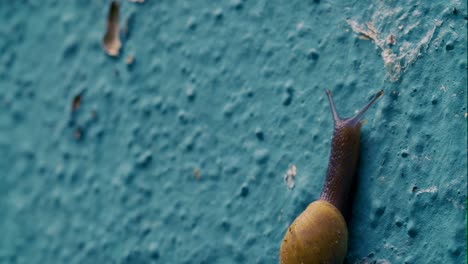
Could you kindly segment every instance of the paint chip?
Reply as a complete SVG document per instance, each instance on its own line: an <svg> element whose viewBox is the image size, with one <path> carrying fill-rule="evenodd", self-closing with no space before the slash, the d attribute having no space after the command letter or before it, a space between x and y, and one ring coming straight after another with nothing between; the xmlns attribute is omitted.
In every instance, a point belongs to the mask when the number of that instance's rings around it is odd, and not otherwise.
<svg viewBox="0 0 468 264"><path fill-rule="evenodd" d="M76 141L80 141L81 140L83 136L83 132L81 128L82 127L76 127L74 131L74 137Z"/></svg>
<svg viewBox="0 0 468 264"><path fill-rule="evenodd" d="M387 36L386 40L385 40L387 45L395 45L396 43L396 39L394 34L391 34Z"/></svg>
<svg viewBox="0 0 468 264"><path fill-rule="evenodd" d="M73 99L72 106L72 112L73 112L77 111L80 105L82 97L81 94L76 95Z"/></svg>
<svg viewBox="0 0 468 264"><path fill-rule="evenodd" d="M118 57L121 46L121 43L119 33L119 3L116 1L112 1L109 9L109 13L107 19L107 30L102 41L103 47L106 53L110 56Z"/></svg>
<svg viewBox="0 0 468 264"><path fill-rule="evenodd" d="M128 57L127 55L126 61L125 61L128 66L134 65L133 64L135 60L134 56L130 55Z"/></svg>
<svg viewBox="0 0 468 264"><path fill-rule="evenodd" d="M295 185L294 178L296 175L296 166L294 165L290 165L287 172L286 173L283 178L284 181L288 189L293 189Z"/></svg>
<svg viewBox="0 0 468 264"><path fill-rule="evenodd" d="M200 172L199 168L195 168L193 173L196 180L199 181L201 179Z"/></svg>

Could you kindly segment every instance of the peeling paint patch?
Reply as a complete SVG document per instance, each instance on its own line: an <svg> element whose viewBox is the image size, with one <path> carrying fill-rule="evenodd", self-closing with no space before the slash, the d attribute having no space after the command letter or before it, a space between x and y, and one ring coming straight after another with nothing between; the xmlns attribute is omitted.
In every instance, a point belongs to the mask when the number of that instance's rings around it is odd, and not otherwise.
<svg viewBox="0 0 468 264"><path fill-rule="evenodd" d="M413 64L421 54L422 50L426 52L437 28L442 25L442 21L436 19L433 26L424 36L419 42L413 43L405 41L401 43L398 54L390 47L396 45L397 41L397 37L392 33L386 34L382 33L374 24L374 22L368 22L364 25L360 24L356 21L351 19L347 19L346 22L351 27L354 32L358 33L361 39L371 40L375 45L381 49L381 56L383 60L385 69L387 73L387 77L390 81L395 82L399 80L403 70L403 72L407 70L409 66ZM411 25L403 31L403 35L407 34L415 28L419 26L419 22ZM387 35L387 37L381 37L381 35ZM397 29L404 29L401 26Z"/></svg>
<svg viewBox="0 0 468 264"><path fill-rule="evenodd" d="M294 178L296 175L296 166L294 165L290 165L287 172L286 173L283 178L286 185L289 190L293 189L295 185Z"/></svg>

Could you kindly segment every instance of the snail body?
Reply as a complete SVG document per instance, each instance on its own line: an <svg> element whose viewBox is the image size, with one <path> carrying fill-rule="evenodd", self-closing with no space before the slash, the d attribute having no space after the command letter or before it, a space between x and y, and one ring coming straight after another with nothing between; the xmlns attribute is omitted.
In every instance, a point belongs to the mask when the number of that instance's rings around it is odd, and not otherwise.
<svg viewBox="0 0 468 264"><path fill-rule="evenodd" d="M360 129L363 123L361 120L366 111L372 106L379 97L383 95L383 91L379 91L368 104L364 107L352 118L341 119L336 110L330 91L326 90L334 120L334 130L327 174L324 186L319 200L311 203L295 220L288 229L283 239L280 251L280 264L342 264L346 255L348 233L343 213L346 209L346 204L352 183L355 174L359 156Z"/></svg>

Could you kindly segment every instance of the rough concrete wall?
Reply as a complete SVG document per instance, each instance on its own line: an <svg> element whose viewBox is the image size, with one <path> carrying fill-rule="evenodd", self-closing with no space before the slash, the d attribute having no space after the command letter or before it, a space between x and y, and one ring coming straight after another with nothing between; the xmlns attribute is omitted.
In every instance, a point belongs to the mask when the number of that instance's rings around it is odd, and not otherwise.
<svg viewBox="0 0 468 264"><path fill-rule="evenodd" d="M121 28L128 19L128 35L122 38L123 47L119 58L110 58L101 47L109 1L12 1L0 0L0 263L277 263L280 243L287 226L308 204L319 196L326 172L333 123L324 90L331 88L340 114L350 116L379 89L385 89L385 95L366 116L368 123L362 128L361 159L349 230L348 263L462 263L466 260L467 90L467 6L465 1L346 1L270 1L147 0L142 4L121 1ZM290 191L282 180L290 165L296 165L295 187ZM78 94L82 99L72 111L72 102ZM128 56L136 58L132 65L125 64Z"/></svg>

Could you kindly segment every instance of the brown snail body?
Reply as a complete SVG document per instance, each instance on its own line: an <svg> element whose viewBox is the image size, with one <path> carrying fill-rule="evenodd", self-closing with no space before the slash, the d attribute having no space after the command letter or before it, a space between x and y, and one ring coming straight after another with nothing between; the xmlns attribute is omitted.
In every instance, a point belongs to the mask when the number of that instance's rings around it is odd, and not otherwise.
<svg viewBox="0 0 468 264"><path fill-rule="evenodd" d="M355 173L359 156L360 129L363 123L360 121L364 114L384 92L380 90L367 105L352 118L342 119L338 116L330 91L326 90L335 123L328 169L326 179L320 199L310 204L303 213L298 216L288 229L283 239L280 251L280 264L342 264L346 255L348 235L346 224L343 214L346 208L346 203Z"/></svg>

